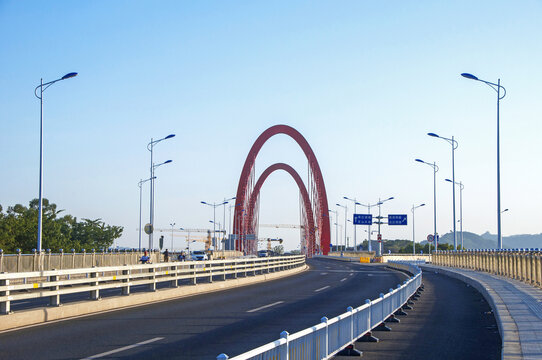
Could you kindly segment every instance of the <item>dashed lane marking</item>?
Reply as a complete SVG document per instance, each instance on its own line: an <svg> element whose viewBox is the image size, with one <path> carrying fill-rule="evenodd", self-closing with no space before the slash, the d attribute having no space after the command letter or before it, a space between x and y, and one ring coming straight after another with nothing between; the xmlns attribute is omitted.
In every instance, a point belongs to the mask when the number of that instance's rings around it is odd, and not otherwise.
<svg viewBox="0 0 542 360"><path fill-rule="evenodd" d="M328 288L330 288L329 284L328 286L325 286L319 289L314 290L314 292L318 292L324 290Z"/></svg>
<svg viewBox="0 0 542 360"><path fill-rule="evenodd" d="M106 352L95 355L82 359L83 360L87 360L100 358L117 353L131 349L144 345L164 339L163 337L158 337L144 341L131 345L120 348Z"/></svg>
<svg viewBox="0 0 542 360"><path fill-rule="evenodd" d="M249 313L256 312L260 310L274 306L285 302L283 301L277 301L277 302L270 304L266 305L253 309L246 311Z"/></svg>

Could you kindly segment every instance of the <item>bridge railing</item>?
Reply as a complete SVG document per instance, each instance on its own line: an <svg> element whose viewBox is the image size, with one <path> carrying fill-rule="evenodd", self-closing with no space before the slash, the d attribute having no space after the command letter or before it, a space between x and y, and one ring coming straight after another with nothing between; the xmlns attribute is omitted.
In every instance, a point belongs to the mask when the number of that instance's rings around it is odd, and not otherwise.
<svg viewBox="0 0 542 360"><path fill-rule="evenodd" d="M356 308L348 307L347 312L331 319L323 317L320 323L316 325L293 334L283 331L278 340L249 351L230 359L226 354L217 355L217 360L246 360L287 359L291 360L304 359L329 359L350 344L382 323L390 316L402 307L421 285L422 279L422 273L417 265L404 262L390 262L387 266L413 274L410 278L401 285L397 285L397 289L389 289L388 293L382 294L375 300L366 299L365 304Z"/></svg>
<svg viewBox="0 0 542 360"><path fill-rule="evenodd" d="M0 314L9 314L11 309L11 302L20 300L42 298L49 298L49 306L59 306L62 295L88 292L90 300L99 300L101 290L108 289L120 289L119 295L129 295L132 287L139 285L148 285L148 291L156 291L158 283L169 282L169 287L179 287L179 280L188 279L190 284L196 284L199 279L205 279L209 282L213 282L213 277L226 280L227 275L236 279L239 275L248 276L285 270L300 266L305 263L305 256L284 256L280 257L250 258L225 260L172 262L151 264L97 267L78 269L54 270L16 273L0 273Z"/></svg>
<svg viewBox="0 0 542 360"><path fill-rule="evenodd" d="M480 249L476 250L438 251L433 253L433 264L435 265L470 269L507 277L518 280L537 287L542 287L542 251L539 249Z"/></svg>

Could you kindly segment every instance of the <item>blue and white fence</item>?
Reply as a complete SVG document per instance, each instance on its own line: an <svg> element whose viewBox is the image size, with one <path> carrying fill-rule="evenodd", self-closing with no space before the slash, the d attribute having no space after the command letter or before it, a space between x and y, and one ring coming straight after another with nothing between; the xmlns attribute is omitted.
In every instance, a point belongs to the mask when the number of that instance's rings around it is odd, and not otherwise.
<svg viewBox="0 0 542 360"><path fill-rule="evenodd" d="M389 289L388 293L382 294L375 300L366 300L364 305L357 308L348 307L347 312L331 319L323 317L320 323L316 325L293 334L289 334L285 331L280 334L280 339L234 357L230 358L225 354L220 354L216 360L304 360L329 359L350 344L385 321L390 316L402 307L421 285L422 281L422 274L420 268L415 264L404 262L388 262L389 267L408 272L412 275L409 279L395 289Z"/></svg>

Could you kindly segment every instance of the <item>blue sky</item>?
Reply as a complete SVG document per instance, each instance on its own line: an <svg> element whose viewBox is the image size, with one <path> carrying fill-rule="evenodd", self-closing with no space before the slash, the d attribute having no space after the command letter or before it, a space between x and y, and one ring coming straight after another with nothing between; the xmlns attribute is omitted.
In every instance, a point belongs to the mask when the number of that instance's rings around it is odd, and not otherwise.
<svg viewBox="0 0 542 360"><path fill-rule="evenodd" d="M437 231L442 234L452 229L451 185L443 180L451 175L451 148L444 141L426 136L427 131L458 139L456 178L465 184L463 204L464 231L496 233L496 94L487 86L458 76L467 71L492 82L500 78L509 93L501 103L501 146L502 198L504 235L542 232L539 205L542 199L538 184L541 177L539 137L541 128L540 89L542 82L541 1L476 1L352 1L330 2L286 1L263 2L219 1L96 1L78 2L0 1L0 119L1 163L0 204L4 206L27 202L38 195L39 137L39 102L32 93L42 77L47 82L75 70L80 76L51 86L44 95L44 195L74 216L98 219L126 228L118 244L131 247L137 244L139 194L137 181L148 176L149 156L146 146L151 137L159 138L173 132L178 136L155 147L155 161L173 160L172 164L157 169L155 226L166 229L174 221L179 227L206 228L213 215L200 201L214 202L235 195L241 169L254 139L269 126L281 123L293 126L305 136L319 159L331 206L347 195L365 203L392 196L397 198L383 206L383 213L409 213L413 204L428 204L415 212L417 241L432 232L432 173L429 167L414 162L415 157L437 162L441 169L437 181ZM262 188L260 223L298 223L300 219L297 186L285 173L274 173ZM256 163L259 173L274 162L287 162L305 175L307 162L293 140L279 135L265 145ZM261 229L261 236L284 236L287 248L297 247L298 232ZM412 238L412 227L383 228L384 238ZM148 187L144 188L144 219L148 218ZM365 238L364 226L358 230L358 239Z"/></svg>

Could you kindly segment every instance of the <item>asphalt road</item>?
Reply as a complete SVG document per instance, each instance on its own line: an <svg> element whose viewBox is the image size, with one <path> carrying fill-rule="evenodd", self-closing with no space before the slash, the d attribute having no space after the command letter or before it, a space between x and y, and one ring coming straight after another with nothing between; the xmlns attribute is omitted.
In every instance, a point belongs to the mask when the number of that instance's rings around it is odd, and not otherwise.
<svg viewBox="0 0 542 360"><path fill-rule="evenodd" d="M115 359L123 358L138 359L214 359L222 352L234 356L277 339L283 330L293 333L319 323L321 316L334 317L345 312L347 306L359 306L368 298L372 299L403 282L407 277L402 273L377 266L368 266L331 260L313 259L308 262L311 267L310 271L283 279L239 288L90 316L7 332L0 333L0 359L79 359L86 358Z"/></svg>

